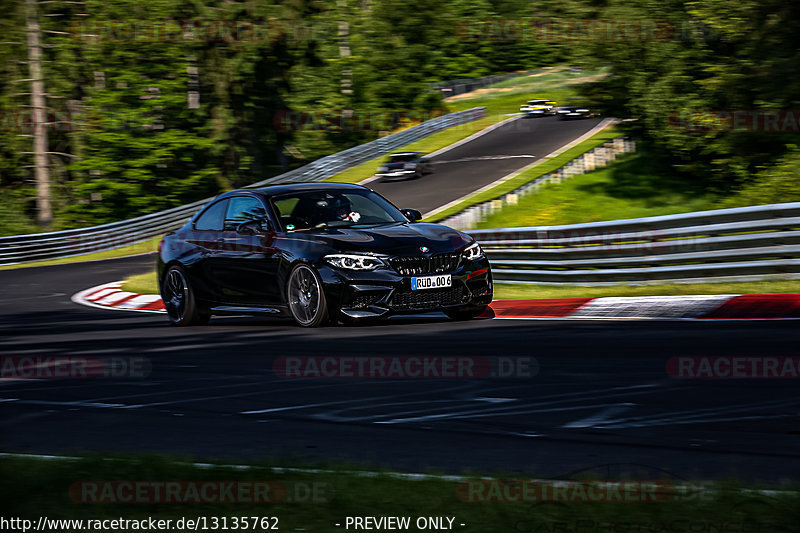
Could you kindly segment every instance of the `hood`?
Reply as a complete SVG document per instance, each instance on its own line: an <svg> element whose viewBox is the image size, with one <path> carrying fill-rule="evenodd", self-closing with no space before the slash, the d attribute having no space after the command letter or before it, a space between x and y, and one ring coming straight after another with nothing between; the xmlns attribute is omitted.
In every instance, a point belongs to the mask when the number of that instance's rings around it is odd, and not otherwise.
<svg viewBox="0 0 800 533"><path fill-rule="evenodd" d="M369 252L373 253L406 256L415 256L451 252L461 249L471 242L471 238L444 225L424 223L408 223L381 227L357 229L353 228L330 228L292 233L294 238L302 237L317 244L323 244L338 252ZM430 252L421 252L420 246L428 247Z"/></svg>

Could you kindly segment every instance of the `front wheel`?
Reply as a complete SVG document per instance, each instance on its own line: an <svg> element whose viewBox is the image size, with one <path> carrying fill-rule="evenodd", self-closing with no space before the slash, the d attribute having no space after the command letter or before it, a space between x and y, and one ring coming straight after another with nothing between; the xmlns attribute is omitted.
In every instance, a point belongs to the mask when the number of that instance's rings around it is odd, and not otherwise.
<svg viewBox="0 0 800 533"><path fill-rule="evenodd" d="M318 327L327 321L328 315L327 301L322 286L321 279L315 270L309 266L302 264L295 267L290 274L287 285L287 300L290 311L297 324L303 327Z"/></svg>
<svg viewBox="0 0 800 533"><path fill-rule="evenodd" d="M203 324L208 322L211 315L198 309L193 291L188 281L185 272L178 266L172 265L165 274L161 289L162 300L169 319L172 324L178 326L185 326Z"/></svg>

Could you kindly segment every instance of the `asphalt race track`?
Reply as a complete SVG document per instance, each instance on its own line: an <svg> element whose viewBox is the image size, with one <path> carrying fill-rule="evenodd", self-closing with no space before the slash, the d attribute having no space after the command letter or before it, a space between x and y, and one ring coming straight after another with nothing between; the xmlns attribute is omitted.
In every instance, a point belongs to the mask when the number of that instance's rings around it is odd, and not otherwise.
<svg viewBox="0 0 800 533"><path fill-rule="evenodd" d="M560 121L553 117L532 118L520 117L470 142L453 148L433 158L434 172L417 179L382 179L370 182L368 186L388 198L397 206L403 208L416 208L424 214L444 205L534 162L589 131L599 123L599 119Z"/></svg>
<svg viewBox="0 0 800 533"><path fill-rule="evenodd" d="M562 477L581 470L598 470L608 476L614 465L633 464L685 478L741 478L775 481L799 471L800 393L796 380L679 380L668 377L665 362L675 355L797 355L797 321L708 322L479 320L458 324L438 315L394 319L378 325L304 330L286 321L242 317L214 318L209 326L189 329L171 328L162 315L100 310L71 303L68 295L90 286L150 269L154 258L148 256L74 265L1 271L0 346L3 356L71 356L102 359L142 357L151 365L148 375L122 378L5 380L0 384L0 451L67 454L79 451L155 451L240 460L263 458L341 459L357 465L419 471L508 471ZM312 355L359 356L458 356L490 359L534 358L539 371L510 377L403 379L284 379L272 370L277 357Z"/></svg>
<svg viewBox="0 0 800 533"><path fill-rule="evenodd" d="M458 323L436 314L397 318L375 325L302 330L289 321L242 317L216 318L206 327L173 328L163 315L94 309L70 302L72 293L153 269L153 255L100 262L0 271L0 355L4 365L8 358L72 356L115 366L134 360L145 363L146 372L89 379L45 377L38 379L0 378L0 452L67 454L83 451L154 451L238 461L265 458L344 461L362 466L418 471L521 472L539 476L566 477L575 472L595 470L610 478L618 465L637 465L654 473L692 479L738 477L749 480L778 481L800 470L800 390L795 379L729 380L672 379L666 364L674 356L798 356L798 321L620 321L480 320ZM397 205L428 211L532 162L592 128L597 120L566 122L545 118L518 120L435 158L436 172L418 180L371 183ZM392 379L281 377L272 366L282 357L325 356L455 356L489 364L494 371L471 376ZM527 371L498 372L525 362Z"/></svg>

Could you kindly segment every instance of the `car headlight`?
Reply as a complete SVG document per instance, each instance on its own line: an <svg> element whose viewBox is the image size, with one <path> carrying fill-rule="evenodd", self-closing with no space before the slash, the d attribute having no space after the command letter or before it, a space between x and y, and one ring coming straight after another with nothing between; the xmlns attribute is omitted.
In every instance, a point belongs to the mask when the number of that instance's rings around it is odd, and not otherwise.
<svg viewBox="0 0 800 533"><path fill-rule="evenodd" d="M324 257L324 260L329 264L335 267L350 270L373 270L386 264L382 260L376 257L364 255L342 254L332 254Z"/></svg>
<svg viewBox="0 0 800 533"><path fill-rule="evenodd" d="M404 169L408 170L412 170L416 168L417 164L415 163L407 163L404 165Z"/></svg>
<svg viewBox="0 0 800 533"><path fill-rule="evenodd" d="M483 250L477 242L475 242L468 246L462 253L465 258L469 260L476 260L482 258L484 254Z"/></svg>
<svg viewBox="0 0 800 533"><path fill-rule="evenodd" d="M378 168L378 172L386 172L388 169L388 167L386 166L379 166Z"/></svg>

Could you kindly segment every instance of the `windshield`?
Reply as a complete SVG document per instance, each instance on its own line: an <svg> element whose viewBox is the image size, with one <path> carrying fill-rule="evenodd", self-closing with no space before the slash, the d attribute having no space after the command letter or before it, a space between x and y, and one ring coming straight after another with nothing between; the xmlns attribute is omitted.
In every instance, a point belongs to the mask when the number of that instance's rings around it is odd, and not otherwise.
<svg viewBox="0 0 800 533"><path fill-rule="evenodd" d="M362 191L358 190L348 191L331 190L327 191L309 191L279 196L272 201L278 212L282 231L294 231L314 228L345 227L361 228L379 225L403 223L408 221L398 209L378 194L367 190Z"/></svg>
<svg viewBox="0 0 800 533"><path fill-rule="evenodd" d="M391 162L402 162L416 160L419 154L398 154L396 155L391 155L388 161Z"/></svg>

